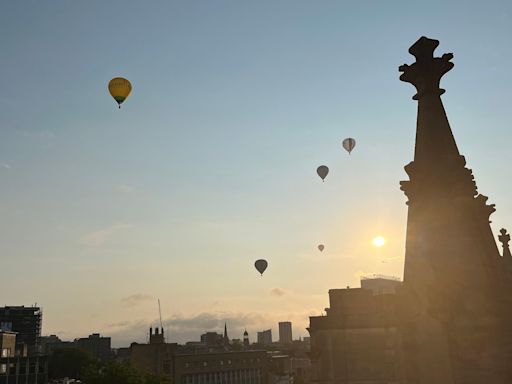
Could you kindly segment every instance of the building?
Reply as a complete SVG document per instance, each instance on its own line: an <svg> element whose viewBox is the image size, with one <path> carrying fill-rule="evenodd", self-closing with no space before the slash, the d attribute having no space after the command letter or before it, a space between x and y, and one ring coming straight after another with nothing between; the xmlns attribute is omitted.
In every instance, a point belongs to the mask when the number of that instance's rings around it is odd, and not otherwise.
<svg viewBox="0 0 512 384"><path fill-rule="evenodd" d="M177 343L165 343L163 332L159 332L157 327L154 333L152 328L150 328L149 343L145 344L132 343L130 347L130 352L128 353L131 365L133 366L142 372L169 377L172 378L174 373L173 366L173 357L178 347Z"/></svg>
<svg viewBox="0 0 512 384"><path fill-rule="evenodd" d="M90 335L86 338L75 339L74 344L75 347L83 350L88 352L91 356L100 361L105 362L109 361L112 357L111 348L111 337L101 337L99 333L95 333Z"/></svg>
<svg viewBox="0 0 512 384"><path fill-rule="evenodd" d="M163 327L162 327L159 332L159 328L157 327L153 330L154 329L150 328L150 334L149 336L150 340L150 344L160 344L165 343L165 340Z"/></svg>
<svg viewBox="0 0 512 384"><path fill-rule="evenodd" d="M362 280L362 288L329 290L330 306L326 316L311 317L309 330L311 338L312 382L326 384L371 383L416 384L481 384L486 383L503 384L512 382L512 296L512 255L509 248L510 237L504 228L499 237L504 252L500 254L488 219L495 209L487 203L487 197L478 193L471 170L466 167L465 159L459 152L440 97L444 92L439 86L441 77L453 68L452 54L433 57L439 41L421 37L408 51L417 58L414 64L400 66L401 80L413 84L417 90L418 110L414 161L404 167L410 180L401 182L401 187L408 199L408 211L403 284Z"/></svg>
<svg viewBox="0 0 512 384"><path fill-rule="evenodd" d="M0 329L7 331L12 331L17 333L17 343L25 343L28 347L31 354L38 352L39 339L41 335L42 316L42 312L39 307L11 306L6 306L4 307L0 307Z"/></svg>
<svg viewBox="0 0 512 384"><path fill-rule="evenodd" d="M122 356L119 356L119 361L129 361L133 367L142 372L167 377L175 384L217 384L221 382L233 384L267 384L267 360L265 351L228 351L223 349L205 348L205 343L188 343L184 347L174 343L164 343L163 339L155 338L150 336L150 344L144 344L132 343L128 351L122 351ZM221 343L224 339L224 335L221 335ZM154 335L151 329L149 333Z"/></svg>
<svg viewBox="0 0 512 384"><path fill-rule="evenodd" d="M40 344L42 352L47 355L51 355L55 350L60 349L67 348L71 348L75 347L75 343L72 341L62 341L58 336L54 335L47 336L40 336Z"/></svg>
<svg viewBox="0 0 512 384"><path fill-rule="evenodd" d="M224 337L223 335L216 332L206 332L200 336L201 343L202 343L209 347L218 347L223 345L224 343Z"/></svg>
<svg viewBox="0 0 512 384"><path fill-rule="evenodd" d="M214 384L218 383L241 384L267 384L267 364L268 360L266 351L241 351L239 352L224 352L174 356L174 378L173 383L178 384Z"/></svg>
<svg viewBox="0 0 512 384"><path fill-rule="evenodd" d="M293 341L292 334L292 323L290 322L279 322L279 342L284 344L286 343L290 343Z"/></svg>
<svg viewBox="0 0 512 384"><path fill-rule="evenodd" d="M369 276L365 276L361 277L361 288L371 290L375 294L385 294L383 293L395 294L397 288L401 286L401 281L399 278L381 275L373 275Z"/></svg>
<svg viewBox="0 0 512 384"><path fill-rule="evenodd" d="M272 342L272 332L270 328L269 330L261 331L262 332L257 332L257 343L263 345L270 345Z"/></svg>
<svg viewBox="0 0 512 384"><path fill-rule="evenodd" d="M28 355L27 352L26 344L17 342L17 334L14 332L0 330L0 384L18 383L31 384L46 384L48 378L47 357L41 354L33 355Z"/></svg>
<svg viewBox="0 0 512 384"><path fill-rule="evenodd" d="M308 382L310 378L311 366L310 359L306 357L294 357L288 354L284 354L278 352L269 354L269 361L268 376L269 384L293 384L295 380L300 380L303 382Z"/></svg>
<svg viewBox="0 0 512 384"><path fill-rule="evenodd" d="M331 289L329 293L330 307L326 309L327 316L310 317L312 374L315 382L338 383L351 383L359 380L373 383L390 382L394 383L401 378L402 365L400 359L400 335L397 328L396 312L398 307L395 295L364 288L349 288L345 289Z"/></svg>

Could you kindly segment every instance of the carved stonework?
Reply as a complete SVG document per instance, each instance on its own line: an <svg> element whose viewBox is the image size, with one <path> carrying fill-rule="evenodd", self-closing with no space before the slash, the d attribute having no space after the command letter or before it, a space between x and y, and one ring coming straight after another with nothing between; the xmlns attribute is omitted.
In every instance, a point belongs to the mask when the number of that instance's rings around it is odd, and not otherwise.
<svg viewBox="0 0 512 384"><path fill-rule="evenodd" d="M439 87L440 80L443 75L453 68L454 64L449 61L454 57L451 53L445 54L441 57L433 58L434 51L439 44L439 40L430 39L423 36L414 44L410 47L409 52L416 57L416 62L411 65L404 64L398 68L403 73L400 77L400 80L413 84L417 90L417 94L412 98L416 100L429 93L433 93L439 95L443 94L444 90Z"/></svg>
<svg viewBox="0 0 512 384"><path fill-rule="evenodd" d="M503 253L503 257L506 258L510 258L512 257L511 252L509 246L510 239L510 235L508 234L506 229L502 228L500 231L500 235L498 237L499 241L502 243Z"/></svg>

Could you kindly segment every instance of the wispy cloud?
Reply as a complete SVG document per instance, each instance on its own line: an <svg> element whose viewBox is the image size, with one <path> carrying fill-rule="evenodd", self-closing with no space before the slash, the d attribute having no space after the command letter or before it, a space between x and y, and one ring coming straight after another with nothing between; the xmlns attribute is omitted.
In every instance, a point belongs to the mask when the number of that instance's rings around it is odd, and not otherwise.
<svg viewBox="0 0 512 384"><path fill-rule="evenodd" d="M273 288L270 292L271 295L275 297L281 297L287 294L287 293L288 292L283 289L276 287L277 288Z"/></svg>
<svg viewBox="0 0 512 384"><path fill-rule="evenodd" d="M150 295L141 293L137 293L121 299L121 302L124 306L129 307L133 307L145 302L154 300L154 297Z"/></svg>
<svg viewBox="0 0 512 384"><path fill-rule="evenodd" d="M4 169L9 170L12 168L11 165L4 163L0 163L0 168Z"/></svg>
<svg viewBox="0 0 512 384"><path fill-rule="evenodd" d="M131 224L125 224L119 223L106 228L91 232L84 235L79 239L79 244L90 247L100 247L104 245L109 239L117 233L123 230L135 227Z"/></svg>

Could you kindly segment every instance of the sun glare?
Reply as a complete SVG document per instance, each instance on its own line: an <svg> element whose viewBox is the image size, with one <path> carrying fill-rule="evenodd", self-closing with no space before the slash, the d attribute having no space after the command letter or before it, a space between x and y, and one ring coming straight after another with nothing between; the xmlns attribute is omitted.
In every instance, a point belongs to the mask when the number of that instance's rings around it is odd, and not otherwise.
<svg viewBox="0 0 512 384"><path fill-rule="evenodd" d="M375 247L382 247L385 243L386 242L385 238L381 236L376 236L378 237L373 238L372 243Z"/></svg>

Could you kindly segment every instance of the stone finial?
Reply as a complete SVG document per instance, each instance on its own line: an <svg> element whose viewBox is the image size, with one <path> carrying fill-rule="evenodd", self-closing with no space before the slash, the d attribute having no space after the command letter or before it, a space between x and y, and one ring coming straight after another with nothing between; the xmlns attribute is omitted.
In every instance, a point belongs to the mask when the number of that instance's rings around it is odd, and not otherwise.
<svg viewBox="0 0 512 384"><path fill-rule="evenodd" d="M503 251L503 257L512 257L509 247L510 235L508 234L506 229L502 228L500 231L501 235L498 236L499 241L502 243Z"/></svg>
<svg viewBox="0 0 512 384"><path fill-rule="evenodd" d="M444 93L443 89L439 88L439 84L442 76L453 68L454 64L450 61L453 57L452 53L445 54L441 57L434 57L434 51L439 44L439 41L423 36L410 47L409 52L416 57L416 62L410 65L405 64L399 67L399 71L403 72L399 79L412 84L417 88L417 93L412 99L417 100L428 94L435 94L440 95Z"/></svg>

